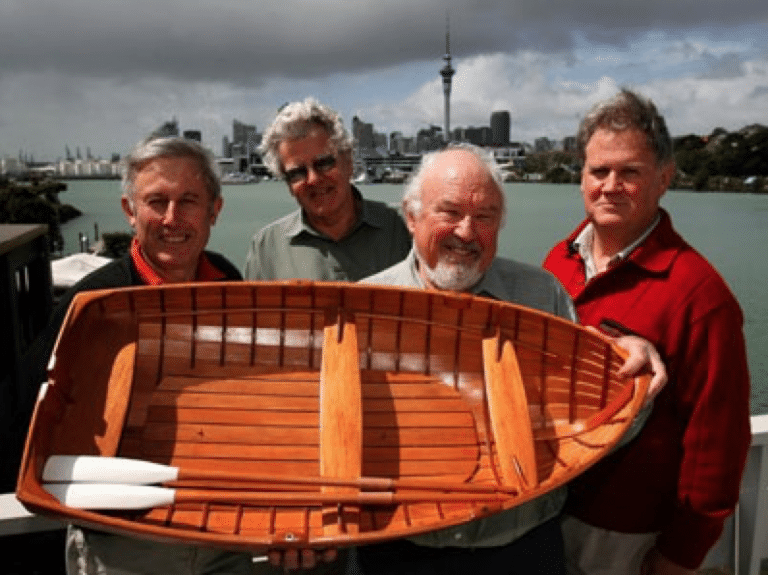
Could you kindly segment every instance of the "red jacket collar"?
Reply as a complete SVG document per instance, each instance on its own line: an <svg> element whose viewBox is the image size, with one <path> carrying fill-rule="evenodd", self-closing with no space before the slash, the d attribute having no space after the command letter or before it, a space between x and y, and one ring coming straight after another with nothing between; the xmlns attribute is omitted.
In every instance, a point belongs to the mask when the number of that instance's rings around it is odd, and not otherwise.
<svg viewBox="0 0 768 575"><path fill-rule="evenodd" d="M673 229L670 216L666 210L660 208L661 219L656 227L641 245L632 252L627 259L636 265L652 273L660 273L669 269L677 254L688 245L677 232ZM573 243L584 228L588 224L588 220L584 220L568 238L565 245L570 254L574 254Z"/></svg>

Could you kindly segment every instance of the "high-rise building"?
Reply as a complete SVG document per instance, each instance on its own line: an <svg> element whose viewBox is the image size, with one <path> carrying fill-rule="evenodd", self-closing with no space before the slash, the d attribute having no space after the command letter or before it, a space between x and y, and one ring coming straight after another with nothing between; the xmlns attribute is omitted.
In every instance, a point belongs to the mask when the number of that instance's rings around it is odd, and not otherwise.
<svg viewBox="0 0 768 575"><path fill-rule="evenodd" d="M152 132L152 136L157 137L174 137L179 135L179 128L177 119L175 117L170 121L165 122ZM78 148L78 159L80 156Z"/></svg>
<svg viewBox="0 0 768 575"><path fill-rule="evenodd" d="M486 126L480 127L473 127L471 126L458 128L453 131L453 136L455 140L471 143L478 146L488 146L492 144L491 128Z"/></svg>
<svg viewBox="0 0 768 575"><path fill-rule="evenodd" d="M374 131L373 124L364 122L356 115L352 118L352 127L353 145L355 149L355 153L360 157L364 157L372 154L376 146L374 138Z"/></svg>
<svg viewBox="0 0 768 575"><path fill-rule="evenodd" d="M491 113L490 124L492 135L492 145L497 146L508 146L510 143L510 115L509 111L495 111Z"/></svg>
<svg viewBox="0 0 768 575"><path fill-rule="evenodd" d="M200 130L183 130L183 138L200 142L202 141L202 136Z"/></svg>
<svg viewBox="0 0 768 575"><path fill-rule="evenodd" d="M245 156L248 156L256 150L260 140L256 131L256 126L243 123L237 120L233 120L233 138L232 145L233 147L237 146L240 153Z"/></svg>

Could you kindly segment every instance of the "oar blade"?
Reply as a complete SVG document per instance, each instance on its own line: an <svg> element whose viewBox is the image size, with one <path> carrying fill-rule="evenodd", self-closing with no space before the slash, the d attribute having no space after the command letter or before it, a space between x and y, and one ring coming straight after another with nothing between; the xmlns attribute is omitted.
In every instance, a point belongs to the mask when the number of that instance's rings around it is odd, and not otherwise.
<svg viewBox="0 0 768 575"><path fill-rule="evenodd" d="M168 482L178 479L178 468L150 462L125 458L75 455L55 455L48 458L43 471L43 482L88 482L134 484L138 485Z"/></svg>
<svg viewBox="0 0 768 575"><path fill-rule="evenodd" d="M48 483L43 485L44 489L64 505L72 508L98 510L134 510L165 506L174 502L175 491L171 489L152 486L105 483Z"/></svg>

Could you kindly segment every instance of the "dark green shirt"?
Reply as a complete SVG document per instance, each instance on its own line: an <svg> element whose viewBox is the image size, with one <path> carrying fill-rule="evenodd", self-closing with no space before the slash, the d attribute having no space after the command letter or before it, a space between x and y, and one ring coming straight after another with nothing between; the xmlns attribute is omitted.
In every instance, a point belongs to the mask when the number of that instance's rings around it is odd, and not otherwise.
<svg viewBox="0 0 768 575"><path fill-rule="evenodd" d="M342 239L336 241L312 228L300 209L266 226L253 236L244 267L244 278L249 280L305 279L329 281L356 281L385 269L404 259L410 251L411 237L399 212L384 203L362 199L359 219L350 233Z"/></svg>

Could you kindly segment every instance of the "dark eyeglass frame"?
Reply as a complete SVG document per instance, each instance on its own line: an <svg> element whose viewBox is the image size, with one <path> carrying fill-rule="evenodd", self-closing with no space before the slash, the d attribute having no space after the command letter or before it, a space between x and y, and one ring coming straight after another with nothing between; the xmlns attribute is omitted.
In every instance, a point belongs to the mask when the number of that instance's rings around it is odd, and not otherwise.
<svg viewBox="0 0 768 575"><path fill-rule="evenodd" d="M284 171L283 176L288 184L297 184L303 182L308 178L309 172L308 165L310 165L315 172L319 174L325 174L335 168L338 162L337 154L327 154L314 159L308 164L294 167Z"/></svg>

